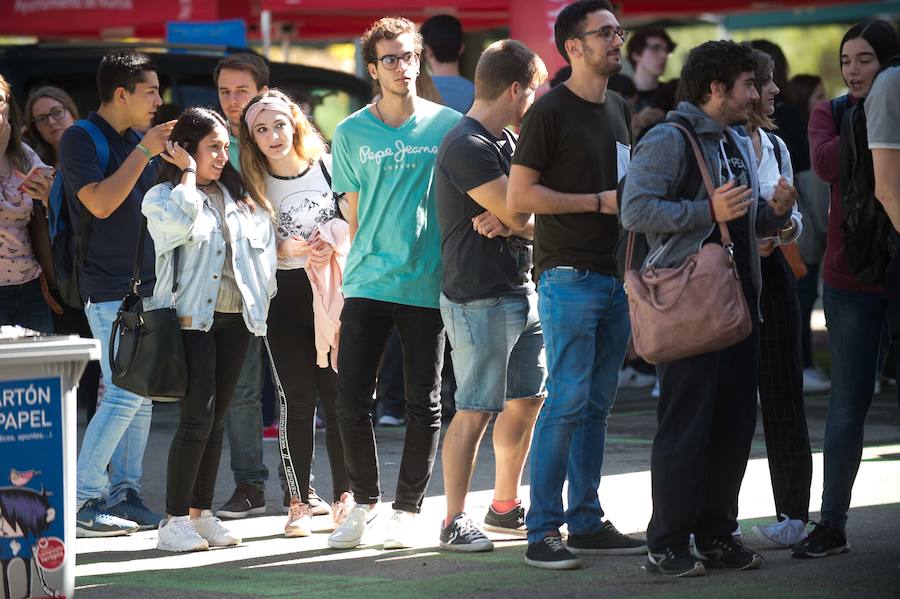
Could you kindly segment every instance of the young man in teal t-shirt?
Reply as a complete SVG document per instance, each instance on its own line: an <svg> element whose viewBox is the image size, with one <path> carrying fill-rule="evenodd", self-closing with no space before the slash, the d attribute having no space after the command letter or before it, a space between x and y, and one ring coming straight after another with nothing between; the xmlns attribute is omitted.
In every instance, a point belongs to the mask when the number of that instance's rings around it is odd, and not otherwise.
<svg viewBox="0 0 900 599"><path fill-rule="evenodd" d="M345 193L350 207L347 217L353 241L344 272L343 290L345 295L338 362L338 416L353 493L358 504L344 523L329 536L329 546L344 550L358 546L367 527L374 520L380 495L377 455L370 413L378 363L394 325L399 331L403 353L408 422L393 514L384 539L384 548L407 548L432 470L440 432L440 373L444 347L444 330L438 306L441 279L440 240L434 196L433 172L437 151L446 132L462 117L458 112L417 97L415 83L419 72L422 42L414 24L406 19L389 17L377 21L362 37L362 55L371 77L380 83L381 97L371 105L351 115L338 125L333 140L333 191Z"/></svg>

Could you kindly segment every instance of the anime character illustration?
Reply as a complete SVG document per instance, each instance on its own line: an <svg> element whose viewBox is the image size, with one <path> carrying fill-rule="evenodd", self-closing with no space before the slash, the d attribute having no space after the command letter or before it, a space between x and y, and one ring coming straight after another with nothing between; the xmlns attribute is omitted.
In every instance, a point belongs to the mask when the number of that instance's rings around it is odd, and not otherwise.
<svg viewBox="0 0 900 599"><path fill-rule="evenodd" d="M32 572L37 573L45 595L54 597L61 596L58 592L48 588L43 569L37 559L39 542L55 518L57 512L49 503L50 493L43 489L39 491L23 486L22 479L17 476L12 487L0 487L0 579L3 599L31 598ZM24 566L26 583L23 595L13 596L13 572L23 566L17 566L20 562Z"/></svg>

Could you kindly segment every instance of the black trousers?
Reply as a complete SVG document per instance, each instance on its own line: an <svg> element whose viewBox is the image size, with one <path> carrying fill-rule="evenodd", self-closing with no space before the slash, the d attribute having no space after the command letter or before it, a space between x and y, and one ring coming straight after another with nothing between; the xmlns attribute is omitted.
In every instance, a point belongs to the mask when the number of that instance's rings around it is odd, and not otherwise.
<svg viewBox="0 0 900 599"><path fill-rule="evenodd" d="M344 462L344 447L340 436L336 409L337 375L331 367L319 368L316 363L315 335L313 309L313 293L306 271L301 268L292 270L279 270L277 274L278 294L273 298L269 312L267 337L279 380L284 392L280 413L280 442L283 465L289 493L307 503L315 439L315 410L320 399L324 410L326 442L332 478L332 494L336 502L344 491L351 490Z"/></svg>
<svg viewBox="0 0 900 599"><path fill-rule="evenodd" d="M729 536L737 525L734 509L745 470L755 429L759 332L757 319L753 318L753 330L747 339L726 349L656 366L661 387L658 408L658 429L653 442L651 461L653 512L647 533L648 545L652 551L661 551L668 547L687 546L691 532L700 538ZM756 297L749 283L745 282L743 291L752 317L757 313Z"/></svg>
<svg viewBox="0 0 900 599"><path fill-rule="evenodd" d="M187 391L180 403L180 421L170 448L167 477L167 513L173 516L188 515L189 508L211 509L221 453L225 414L232 399L251 335L247 329L241 314L215 313L212 327L208 332L182 330L188 373Z"/></svg>
<svg viewBox="0 0 900 599"><path fill-rule="evenodd" d="M378 462L371 414L378 364L394 325L399 332L402 348L406 409L408 418L394 509L418 513L431 475L440 435L440 376L444 347L444 329L439 310L360 298L347 298L342 312L338 375L338 416L347 469L356 501L360 503L374 503L380 500Z"/></svg>
<svg viewBox="0 0 900 599"><path fill-rule="evenodd" d="M900 376L900 251L894 257L888 267L886 275L886 289L888 297L888 305L887 316L893 349L895 364L895 376ZM894 232L894 243L900 248L900 235ZM900 407L900 385L897 385L897 402Z"/></svg>
<svg viewBox="0 0 900 599"><path fill-rule="evenodd" d="M763 322L760 327L759 393L769 467L777 515L785 514L790 518L808 521L812 463L803 392L803 363L801 353L800 309L794 275L780 250L776 249L773 254L761 260L763 286L760 303Z"/></svg>

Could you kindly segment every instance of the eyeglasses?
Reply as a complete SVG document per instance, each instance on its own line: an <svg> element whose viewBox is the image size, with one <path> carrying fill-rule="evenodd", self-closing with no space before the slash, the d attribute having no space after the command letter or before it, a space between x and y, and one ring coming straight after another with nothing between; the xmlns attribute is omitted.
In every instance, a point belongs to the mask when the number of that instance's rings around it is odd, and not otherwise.
<svg viewBox="0 0 900 599"><path fill-rule="evenodd" d="M657 44L649 44L645 47L645 51L648 51L656 53L664 53L669 54L671 51L667 44L661 44L655 43Z"/></svg>
<svg viewBox="0 0 900 599"><path fill-rule="evenodd" d="M40 127L46 126L49 122L50 117L57 122L61 121L66 115L68 111L64 106L57 106L51 109L49 113L35 116L33 120L36 125Z"/></svg>
<svg viewBox="0 0 900 599"><path fill-rule="evenodd" d="M409 65L417 64L419 60L419 55L414 52L407 52L400 56L394 55L385 55L376 59L376 62L380 62L386 70L395 70L399 65L401 61Z"/></svg>
<svg viewBox="0 0 900 599"><path fill-rule="evenodd" d="M621 38L622 42L624 43L628 34L624 29L620 27L605 26L597 29L583 32L575 35L576 38L583 38L591 35L598 34L608 43L613 41L616 35Z"/></svg>

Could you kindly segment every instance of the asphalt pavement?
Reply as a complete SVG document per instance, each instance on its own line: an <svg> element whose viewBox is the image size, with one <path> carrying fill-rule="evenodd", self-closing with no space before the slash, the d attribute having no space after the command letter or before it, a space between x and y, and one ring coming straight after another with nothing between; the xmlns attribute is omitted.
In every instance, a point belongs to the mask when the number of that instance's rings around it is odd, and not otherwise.
<svg viewBox="0 0 900 599"><path fill-rule="evenodd" d="M438 547L439 524L445 509L439 456L422 513L418 518L418 544L410 550L384 551L380 545L378 525L357 550L337 551L326 548L329 517L316 517L312 537L288 540L281 535L285 519L277 470L279 460L276 442L265 442L265 460L270 470L266 514L228 524L245 540L239 547L189 554L169 554L155 549L155 530L114 539L77 539L76 596L80 599L120 598L163 599L337 597L345 598L496 597L554 596L585 597L761 598L900 598L900 412L892 386L874 399L867 421L865 450L854 492L848 526L851 553L819 560L794 560L786 550L763 550L766 561L760 570L746 572L712 571L704 578L669 579L644 572L644 557L586 557L583 570L558 572L535 569L524 564L525 543L520 539L494 534L494 552L468 555L443 552ZM621 531L643 535L651 513L649 465L651 442L655 427L655 403L648 390L620 392L610 421L599 496L607 515ZM143 497L150 508L164 510L166 454L177 423L177 405L159 405L154 408L153 424L146 454ZM760 419L740 497L740 524L746 533L755 523L772 521L775 515ZM378 519L384 524L389 517L402 448L404 428L377 428L385 504ZM828 395L807 396L808 419L814 454L811 517L817 520L822 488L822 443ZM490 502L494 463L489 441L481 447L468 506L469 513L481 519ZM319 491L331 489L323 432L318 432L314 473ZM216 504L226 501L233 488L226 443L217 483ZM84 414L79 418L79 434L84 430Z"/></svg>

